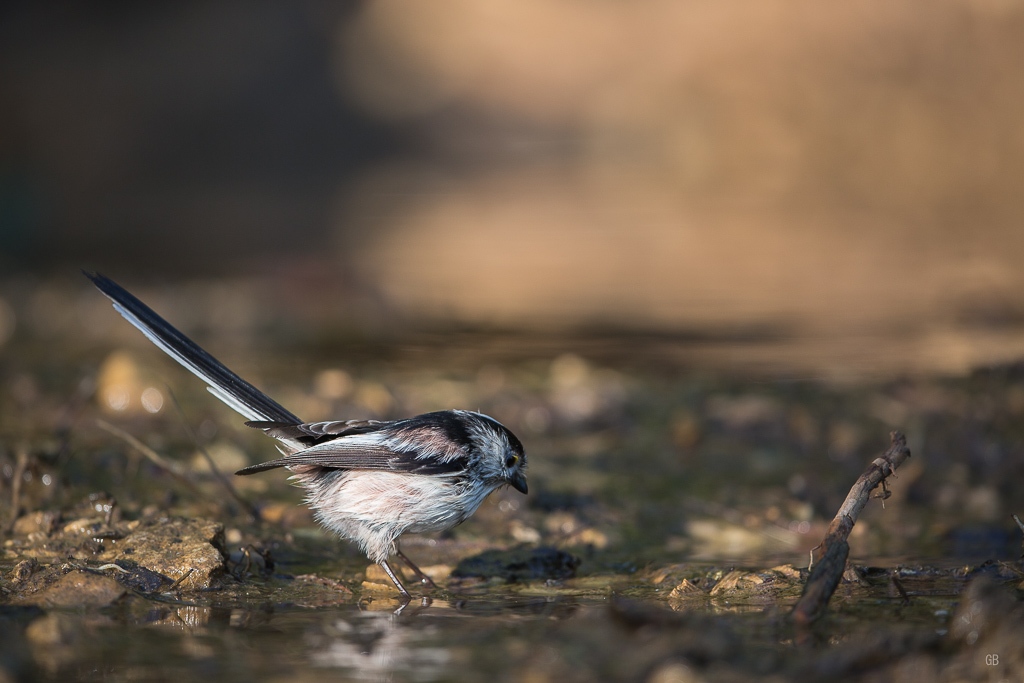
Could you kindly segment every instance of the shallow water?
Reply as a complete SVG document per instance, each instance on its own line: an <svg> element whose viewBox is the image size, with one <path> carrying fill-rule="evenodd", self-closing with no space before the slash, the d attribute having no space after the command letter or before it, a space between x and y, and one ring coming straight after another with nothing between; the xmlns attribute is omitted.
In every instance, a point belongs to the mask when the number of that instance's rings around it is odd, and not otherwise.
<svg viewBox="0 0 1024 683"><path fill-rule="evenodd" d="M51 612L33 622L37 632L40 620L57 621L64 640L45 649L30 643L33 658L47 678L93 680L169 680L201 675L227 680L314 678L330 672L359 680L518 680L534 677L544 680L586 680L631 677L653 670L682 652L685 661L719 660L739 676L755 676L763 666L794 670L799 659L792 643L792 631L779 616L791 600L714 599L675 604L676 613L664 611L664 601L649 587L634 586L621 592L587 590L577 595L572 580L558 590L535 588L483 591L475 595L446 595L425 605L417 600L401 609L395 600L363 598L332 607L305 607L274 601L281 591L268 590L239 601L216 598L191 601L130 601L98 613ZM946 629L963 582L940 578L906 583L914 604L909 608L881 587L842 597L832 624L845 632L875 621L897 620L900 626L937 634Z"/></svg>

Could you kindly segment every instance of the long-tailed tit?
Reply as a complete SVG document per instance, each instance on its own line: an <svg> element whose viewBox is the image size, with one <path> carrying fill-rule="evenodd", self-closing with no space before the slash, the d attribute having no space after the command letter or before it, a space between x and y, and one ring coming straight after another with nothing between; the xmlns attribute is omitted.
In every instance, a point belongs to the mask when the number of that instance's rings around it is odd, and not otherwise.
<svg viewBox="0 0 1024 683"><path fill-rule="evenodd" d="M115 282L103 276L85 272L99 290L114 302L114 308L152 342L208 384L208 390L248 420L247 424L278 440L283 457L242 469L235 474L246 475L280 467L290 469L293 479L307 491L307 501L319 522L342 537L356 542L371 560L382 566L406 601L411 597L387 561L392 552L404 561L425 586L434 583L399 550L395 542L402 534L446 530L467 519L493 490L507 485L527 494L525 471L527 461L521 441L507 428L487 415L459 410L447 410L394 421L363 420L305 423L226 367Z"/></svg>

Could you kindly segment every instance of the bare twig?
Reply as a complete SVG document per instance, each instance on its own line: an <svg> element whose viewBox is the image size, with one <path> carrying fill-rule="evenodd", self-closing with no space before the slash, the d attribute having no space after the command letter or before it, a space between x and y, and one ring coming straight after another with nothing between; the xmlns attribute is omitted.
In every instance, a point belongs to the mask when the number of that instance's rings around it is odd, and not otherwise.
<svg viewBox="0 0 1024 683"><path fill-rule="evenodd" d="M909 596L901 582L899 576L899 569L893 569L890 573L890 582L900 596L904 606L910 605L910 600Z"/></svg>
<svg viewBox="0 0 1024 683"><path fill-rule="evenodd" d="M56 469L59 470L66 466L74 452L70 447L75 428L89 399L95 394L96 386L95 378L90 376L82 379L79 383L71 399L63 408L55 431L60 437L60 445L56 459Z"/></svg>
<svg viewBox="0 0 1024 683"><path fill-rule="evenodd" d="M1015 514L1013 514L1012 517L1022 532L1024 532L1024 524L1019 517ZM1021 557L1024 558L1024 543L1022 543L1022 548Z"/></svg>
<svg viewBox="0 0 1024 683"><path fill-rule="evenodd" d="M843 574L849 553L848 537L860 513L868 501L872 491L881 484L910 456L905 437L898 431L892 431L891 436L891 445L884 455L876 459L855 483L831 524L820 546L823 550L819 561L811 573L800 599L793 610L792 617L798 625L808 625L823 613Z"/></svg>
<svg viewBox="0 0 1024 683"><path fill-rule="evenodd" d="M28 466L29 458L28 452L23 447L18 449L16 458L16 462L12 478L11 517L7 530L8 531L12 530L19 516L21 487L25 472Z"/></svg>
<svg viewBox="0 0 1024 683"><path fill-rule="evenodd" d="M256 520L260 520L260 513L258 507L240 495L231 482L219 469L213 459L192 428L183 411L174 393L168 388L168 392L183 423L186 430L196 446L206 460L213 474L228 493L233 498Z"/></svg>
<svg viewBox="0 0 1024 683"><path fill-rule="evenodd" d="M189 568L186 572L175 581L166 589L161 592L168 593L175 591L194 571L194 568Z"/></svg>
<svg viewBox="0 0 1024 683"><path fill-rule="evenodd" d="M179 464L168 460L127 432L101 419L95 420L99 427L123 440L144 456L153 464L192 487L197 486L190 476L186 469Z"/></svg>

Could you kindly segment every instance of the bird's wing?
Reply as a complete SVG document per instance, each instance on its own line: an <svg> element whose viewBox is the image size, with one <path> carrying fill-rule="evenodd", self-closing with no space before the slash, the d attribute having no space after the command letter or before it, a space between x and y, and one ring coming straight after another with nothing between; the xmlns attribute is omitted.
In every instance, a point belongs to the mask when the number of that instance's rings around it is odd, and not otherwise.
<svg viewBox="0 0 1024 683"><path fill-rule="evenodd" d="M465 470L466 458L441 458L432 453L408 448L397 449L379 432L360 433L337 436L281 458L247 467L235 473L241 475L252 474L279 467L314 466L331 469L391 471L427 475L452 474Z"/></svg>

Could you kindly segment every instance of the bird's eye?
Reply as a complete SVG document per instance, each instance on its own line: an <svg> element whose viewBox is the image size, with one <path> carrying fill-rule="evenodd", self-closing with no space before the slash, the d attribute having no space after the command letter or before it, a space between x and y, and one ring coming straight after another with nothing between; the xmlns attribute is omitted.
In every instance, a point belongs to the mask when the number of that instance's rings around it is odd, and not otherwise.
<svg viewBox="0 0 1024 683"><path fill-rule="evenodd" d="M509 469L515 466L520 458L517 455L511 454L506 457L505 462L505 468Z"/></svg>

